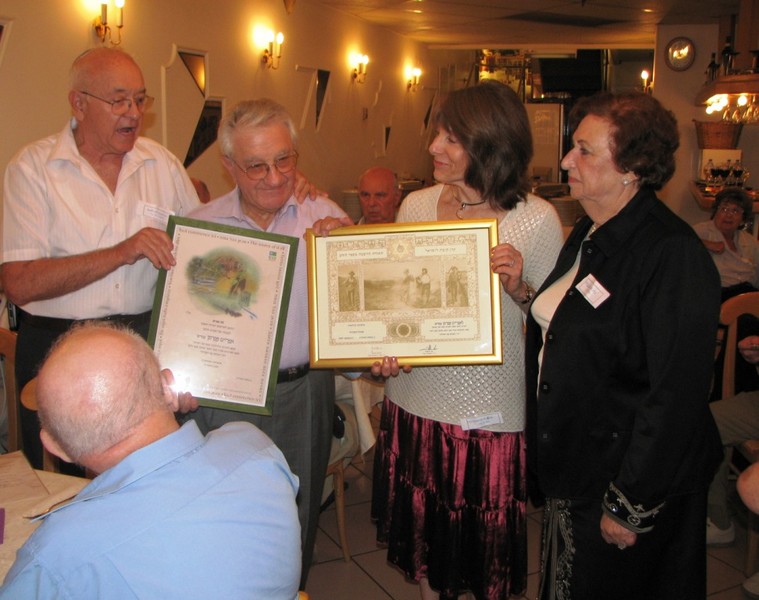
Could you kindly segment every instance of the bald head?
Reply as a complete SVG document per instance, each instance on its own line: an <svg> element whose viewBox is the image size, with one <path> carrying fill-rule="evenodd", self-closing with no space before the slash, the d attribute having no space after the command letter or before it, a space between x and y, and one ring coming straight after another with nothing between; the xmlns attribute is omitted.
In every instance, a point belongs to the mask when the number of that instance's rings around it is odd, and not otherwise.
<svg viewBox="0 0 759 600"><path fill-rule="evenodd" d="M130 54L118 48L99 47L85 51L76 58L72 64L70 72L70 88L76 90L86 89L93 80L101 78L106 71L116 71L125 67L137 69L141 73L140 68Z"/></svg>
<svg viewBox="0 0 759 600"><path fill-rule="evenodd" d="M371 224L386 223L394 223L397 209L401 198L401 194L396 177L392 170L384 167L372 167L363 173L359 179L358 190L359 198L365 223Z"/></svg>
<svg viewBox="0 0 759 600"><path fill-rule="evenodd" d="M134 435L142 424L152 415L158 413L175 420L166 399L159 366L153 352L144 340L129 330L98 323L90 323L74 328L59 339L50 352L38 375L37 400L41 427L65 453L68 459L85 464L90 457L104 452Z"/></svg>
<svg viewBox="0 0 759 600"><path fill-rule="evenodd" d="M142 72L132 57L121 50L110 48L95 48L80 55L73 63L70 74L71 86L68 96L75 122L74 138L81 155L97 169L102 167L103 159L118 163L126 153L132 150L142 128L143 114L149 104Z"/></svg>

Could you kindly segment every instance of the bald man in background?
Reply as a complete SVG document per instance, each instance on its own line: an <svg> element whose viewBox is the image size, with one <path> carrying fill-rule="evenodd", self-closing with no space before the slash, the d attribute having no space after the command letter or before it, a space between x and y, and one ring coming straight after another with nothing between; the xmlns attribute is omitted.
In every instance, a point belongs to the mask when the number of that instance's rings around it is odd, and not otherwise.
<svg viewBox="0 0 759 600"><path fill-rule="evenodd" d="M362 212L362 217L358 224L369 224L394 223L401 200L401 193L396 176L392 170L384 167L372 167L365 171L360 177L358 185L358 194Z"/></svg>

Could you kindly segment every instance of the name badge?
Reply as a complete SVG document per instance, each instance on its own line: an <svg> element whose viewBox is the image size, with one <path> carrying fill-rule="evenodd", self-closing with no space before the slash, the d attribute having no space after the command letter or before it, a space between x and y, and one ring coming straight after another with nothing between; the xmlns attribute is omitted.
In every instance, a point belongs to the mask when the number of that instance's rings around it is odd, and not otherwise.
<svg viewBox="0 0 759 600"><path fill-rule="evenodd" d="M503 418L500 412L474 417L466 417L461 420L461 426L463 430L480 429L489 425L498 424L503 423Z"/></svg>
<svg viewBox="0 0 759 600"><path fill-rule="evenodd" d="M173 214L173 212L165 208L159 206L146 203L143 203L142 208L142 213L145 218L161 224L164 229L168 223L169 216Z"/></svg>
<svg viewBox="0 0 759 600"><path fill-rule="evenodd" d="M592 274L590 274L581 281L575 287L594 308L597 308L610 297L610 293L604 288Z"/></svg>

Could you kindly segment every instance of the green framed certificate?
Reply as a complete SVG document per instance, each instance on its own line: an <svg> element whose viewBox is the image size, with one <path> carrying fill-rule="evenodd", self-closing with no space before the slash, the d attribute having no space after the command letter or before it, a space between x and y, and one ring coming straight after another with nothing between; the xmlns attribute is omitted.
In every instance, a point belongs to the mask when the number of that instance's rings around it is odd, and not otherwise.
<svg viewBox="0 0 759 600"><path fill-rule="evenodd" d="M326 237L317 236L309 229L306 235L308 258L310 361L313 368L366 368L384 356L396 356L401 364L419 366L458 364L490 364L502 362L500 285L498 275L490 270L490 251L498 242L497 220L493 219L351 226L335 229Z"/></svg>
<svg viewBox="0 0 759 600"><path fill-rule="evenodd" d="M175 267L159 274L148 341L153 347L162 367L172 369L178 390L191 392L202 405L252 413L271 414L284 329L296 258L298 239L292 237L248 230L180 217L170 216L167 231L174 244Z"/></svg>

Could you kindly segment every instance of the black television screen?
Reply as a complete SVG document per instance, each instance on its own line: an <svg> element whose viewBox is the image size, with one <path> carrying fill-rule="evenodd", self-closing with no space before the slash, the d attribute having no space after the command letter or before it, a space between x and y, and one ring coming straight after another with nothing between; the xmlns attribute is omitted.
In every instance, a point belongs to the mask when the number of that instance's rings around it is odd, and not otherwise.
<svg viewBox="0 0 759 600"><path fill-rule="evenodd" d="M603 65L600 52L578 53L577 58L539 58L539 66L543 93L556 93L563 92L575 95L584 95L591 94L603 89Z"/></svg>

